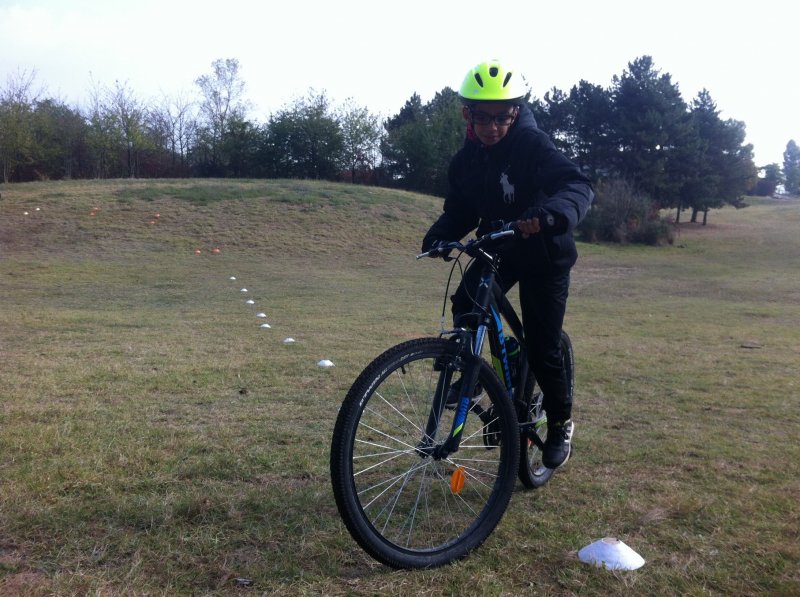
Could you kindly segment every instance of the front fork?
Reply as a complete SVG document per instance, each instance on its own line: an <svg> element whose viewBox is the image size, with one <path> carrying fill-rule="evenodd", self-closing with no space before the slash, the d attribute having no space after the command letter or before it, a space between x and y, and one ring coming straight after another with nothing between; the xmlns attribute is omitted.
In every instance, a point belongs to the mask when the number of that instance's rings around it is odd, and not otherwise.
<svg viewBox="0 0 800 597"><path fill-rule="evenodd" d="M439 376L435 393L422 441L417 445L416 450L423 457L430 456L437 460L443 459L458 450L464 426L470 407L475 387L478 381L480 370L480 356L486 337L488 327L484 324L480 324L474 336L474 343L470 346L471 354L462 356L466 362L461 378L460 389L461 395L458 402L451 430L446 440L440 444L435 443L441 417L444 410L448 394L451 386L453 369L447 365Z"/></svg>

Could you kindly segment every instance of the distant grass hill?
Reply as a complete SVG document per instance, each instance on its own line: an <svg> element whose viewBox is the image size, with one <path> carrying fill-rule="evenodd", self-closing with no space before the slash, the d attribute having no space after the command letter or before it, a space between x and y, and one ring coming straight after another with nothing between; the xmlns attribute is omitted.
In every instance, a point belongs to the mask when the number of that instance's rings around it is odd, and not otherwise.
<svg viewBox="0 0 800 597"><path fill-rule="evenodd" d="M376 249L387 240L418 245L424 231L441 209L441 199L396 190L326 182L283 180L124 180L78 181L18 184L4 187L0 226L0 250L9 253L32 250L59 252L94 250L134 250L141 245L166 251L220 248L253 251L271 250L292 253L340 256Z"/></svg>

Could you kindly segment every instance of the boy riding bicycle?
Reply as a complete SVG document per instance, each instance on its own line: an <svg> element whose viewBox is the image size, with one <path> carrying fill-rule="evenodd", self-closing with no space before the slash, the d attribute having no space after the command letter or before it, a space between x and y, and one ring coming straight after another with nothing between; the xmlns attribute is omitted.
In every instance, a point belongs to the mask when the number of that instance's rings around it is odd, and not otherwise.
<svg viewBox="0 0 800 597"><path fill-rule="evenodd" d="M496 221L514 221L521 235L499 251L498 282L505 293L519 282L520 305L530 365L543 392L544 406L548 419L548 432L542 457L543 465L554 470L569 460L573 432L572 405L561 350L561 334L569 288L570 270L578 258L572 232L588 211L594 196L590 181L575 164L557 150L546 134L537 127L533 114L525 103L526 89L520 73L492 59L469 70L458 93L463 101L462 114L467 126L466 140L449 164L449 187L442 213L423 238L422 251L429 251L441 243L460 239L476 227L478 236L489 232ZM454 320L470 311L480 275L480 267L469 267L451 300Z"/></svg>

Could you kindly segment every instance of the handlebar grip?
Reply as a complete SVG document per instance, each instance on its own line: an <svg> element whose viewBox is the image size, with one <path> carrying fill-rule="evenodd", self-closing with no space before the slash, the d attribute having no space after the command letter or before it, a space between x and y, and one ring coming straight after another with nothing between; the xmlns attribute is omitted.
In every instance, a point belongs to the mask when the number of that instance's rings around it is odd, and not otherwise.
<svg viewBox="0 0 800 597"><path fill-rule="evenodd" d="M501 231L489 234L489 239L493 241L505 237L511 237L517 234L516 228L514 228L512 223L508 223Z"/></svg>
<svg viewBox="0 0 800 597"><path fill-rule="evenodd" d="M426 257L440 257L445 258L446 254L442 252L441 247L435 247L427 251L419 254L414 258L419 259ZM448 249L448 253L453 249Z"/></svg>

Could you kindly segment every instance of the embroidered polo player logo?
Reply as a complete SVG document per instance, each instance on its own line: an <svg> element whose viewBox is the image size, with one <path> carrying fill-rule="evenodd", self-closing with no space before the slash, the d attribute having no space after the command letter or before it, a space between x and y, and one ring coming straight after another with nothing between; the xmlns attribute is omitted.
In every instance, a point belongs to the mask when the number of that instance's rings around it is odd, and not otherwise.
<svg viewBox="0 0 800 597"><path fill-rule="evenodd" d="M510 182L506 173L502 173L500 177L500 182L503 188L503 196L505 203L510 204L514 202L515 198L515 190L514 185Z"/></svg>

